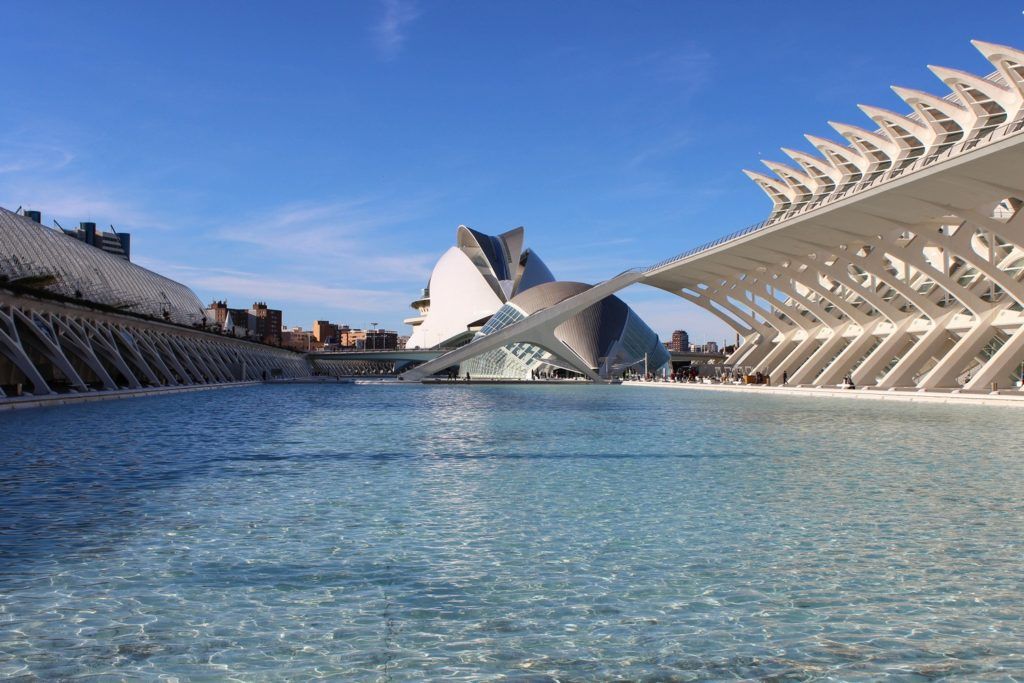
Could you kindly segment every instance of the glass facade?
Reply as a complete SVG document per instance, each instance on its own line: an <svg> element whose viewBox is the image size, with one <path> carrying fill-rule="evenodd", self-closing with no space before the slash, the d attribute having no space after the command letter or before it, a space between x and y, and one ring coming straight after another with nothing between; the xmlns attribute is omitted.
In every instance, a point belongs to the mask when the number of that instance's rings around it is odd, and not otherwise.
<svg viewBox="0 0 1024 683"><path fill-rule="evenodd" d="M542 365L544 360L551 357L550 353L535 345L526 343L514 343L501 348L486 352L462 364L460 373L469 373L471 377L490 378L527 378ZM526 318L522 311L512 304L504 304L473 338L478 339Z"/></svg>
<svg viewBox="0 0 1024 683"><path fill-rule="evenodd" d="M602 377L619 376L627 367L640 372L645 358L648 372L655 373L670 362L670 355L654 331L634 312L630 308L620 336L608 351L605 363L601 370Z"/></svg>
<svg viewBox="0 0 1024 683"><path fill-rule="evenodd" d="M511 279L511 274L509 273L508 266L509 259L503 242L499 237L484 234L475 230L469 229L470 233L475 237L480 247L487 259L495 275L498 280L507 280Z"/></svg>
<svg viewBox="0 0 1024 683"><path fill-rule="evenodd" d="M610 297L600 304L606 307L621 307L626 309L625 317L610 315L597 318L607 327L609 322L619 329L590 329L587 334L606 341L597 343L605 347L598 372L603 378L619 377L627 369L640 370L646 356L648 372L657 372L670 361L670 355L653 330L637 315L616 297ZM534 373L560 368L571 369L572 365L539 346L524 342L517 342L479 355L461 364L460 373L467 373L476 378L529 379ZM504 305L473 338L480 338L526 318L525 314L512 303Z"/></svg>

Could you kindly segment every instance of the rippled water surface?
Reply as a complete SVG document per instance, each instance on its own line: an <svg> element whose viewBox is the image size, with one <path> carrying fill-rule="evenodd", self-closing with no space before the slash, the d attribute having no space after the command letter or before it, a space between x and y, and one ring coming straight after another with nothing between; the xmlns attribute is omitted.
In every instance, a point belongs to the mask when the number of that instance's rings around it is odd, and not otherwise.
<svg viewBox="0 0 1024 683"><path fill-rule="evenodd" d="M597 680L814 679L1024 679L1024 413L1011 409L738 395L628 387L347 386L262 386L0 414L0 677L264 678Z"/></svg>

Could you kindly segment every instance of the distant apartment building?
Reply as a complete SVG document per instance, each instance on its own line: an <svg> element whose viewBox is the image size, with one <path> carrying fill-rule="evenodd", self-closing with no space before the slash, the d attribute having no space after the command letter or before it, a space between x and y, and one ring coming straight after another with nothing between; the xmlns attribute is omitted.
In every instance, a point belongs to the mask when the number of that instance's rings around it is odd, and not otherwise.
<svg viewBox="0 0 1024 683"><path fill-rule="evenodd" d="M374 330L366 331L363 343L363 348L367 350L394 350L398 348L398 336L397 332L385 330L378 330Z"/></svg>
<svg viewBox="0 0 1024 683"><path fill-rule="evenodd" d="M339 335L339 325L330 322L326 320L318 320L313 323L313 335L317 343L321 345L328 344L340 344Z"/></svg>
<svg viewBox="0 0 1024 683"><path fill-rule="evenodd" d="M296 326L282 331L282 346L297 351L309 351L317 346L314 331L304 330L300 327Z"/></svg>
<svg viewBox="0 0 1024 683"><path fill-rule="evenodd" d="M249 312L255 320L252 329L255 338L265 343L280 346L282 342L282 311L278 309L270 309L265 302L255 302Z"/></svg>
<svg viewBox="0 0 1024 683"><path fill-rule="evenodd" d="M359 329L353 329L346 325L339 327L338 336L339 334L338 342L340 347L345 348L361 348L366 336L366 331Z"/></svg>
<svg viewBox="0 0 1024 683"><path fill-rule="evenodd" d="M338 323L333 323L327 320L315 320L311 334L313 347L326 350L348 349L353 350L390 350L399 349L407 338L400 338L397 332L388 330L365 330Z"/></svg>
<svg viewBox="0 0 1024 683"><path fill-rule="evenodd" d="M64 234L116 256L130 261L131 239L130 233L107 232L98 231L95 222L81 222L79 228L73 229L60 228Z"/></svg>
<svg viewBox="0 0 1024 683"><path fill-rule="evenodd" d="M249 338L253 336L249 319L250 315L248 309L229 308L226 300L214 300L207 308L205 312L205 325L216 328L223 333L240 338Z"/></svg>
<svg viewBox="0 0 1024 683"><path fill-rule="evenodd" d="M269 309L265 302L257 302L249 309L230 308L225 300L215 300L206 309L206 324L217 328L224 333L237 337L251 339L279 346L283 344L282 325L282 311L277 309Z"/></svg>
<svg viewBox="0 0 1024 683"><path fill-rule="evenodd" d="M695 353L701 353L718 354L720 348L717 342L712 341L704 344L695 345L691 345L691 350Z"/></svg>
<svg viewBox="0 0 1024 683"><path fill-rule="evenodd" d="M397 341L397 349L405 349L410 337L409 335L399 335Z"/></svg>
<svg viewBox="0 0 1024 683"><path fill-rule="evenodd" d="M668 349L673 352L682 353L688 352L690 349L690 345L688 333L684 330L675 330L672 334L671 340L668 345Z"/></svg>
<svg viewBox="0 0 1024 683"><path fill-rule="evenodd" d="M226 300L215 300L208 305L205 311L204 323L208 326L214 326L218 328L222 331L226 331L229 314Z"/></svg>
<svg viewBox="0 0 1024 683"><path fill-rule="evenodd" d="M98 231L95 222L81 222L79 228L73 229L60 228L64 234L126 260L130 260L131 237L130 233L120 233L115 231L109 232ZM37 210L25 210L23 215L37 223L42 223L42 213Z"/></svg>

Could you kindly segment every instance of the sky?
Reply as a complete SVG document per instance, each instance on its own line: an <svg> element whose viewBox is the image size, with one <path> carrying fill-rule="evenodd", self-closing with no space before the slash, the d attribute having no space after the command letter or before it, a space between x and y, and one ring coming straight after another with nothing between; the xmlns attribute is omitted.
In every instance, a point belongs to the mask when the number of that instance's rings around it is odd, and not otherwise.
<svg viewBox="0 0 1024 683"><path fill-rule="evenodd" d="M963 3L942 0L891 2L597 2L367 0L360 2L62 2L2 0L5 34L0 44L0 206L34 208L68 228L86 220L132 233L133 261L191 286L204 301L223 299L240 308L260 300L283 310L285 324L307 327L318 318L366 328L371 322L409 334L401 321L461 223L492 234L522 225L527 241L560 279L596 283L629 268L647 265L766 218L771 203L741 169L763 170L761 159L788 162L780 147L813 151L803 134L837 138L828 120L872 127L857 103L908 111L888 87L893 84L947 94L925 65L938 64L987 75L992 69L968 41L975 39L1024 47L1024 2ZM695 342L733 338L724 323L668 292L636 285L620 294L664 339L684 328Z"/></svg>

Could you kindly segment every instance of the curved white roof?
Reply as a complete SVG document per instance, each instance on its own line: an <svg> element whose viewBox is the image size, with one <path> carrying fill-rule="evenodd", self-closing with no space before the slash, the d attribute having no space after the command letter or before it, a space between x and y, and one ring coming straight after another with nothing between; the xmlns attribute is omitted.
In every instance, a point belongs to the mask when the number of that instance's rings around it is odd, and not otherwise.
<svg viewBox="0 0 1024 683"><path fill-rule="evenodd" d="M204 306L194 292L184 285L42 225L28 218L0 208L0 277L9 282L21 281L48 292L162 319L165 311L172 322L189 325L199 322L204 315Z"/></svg>
<svg viewBox="0 0 1024 683"><path fill-rule="evenodd" d="M415 327L407 344L407 348L429 348L446 345L450 340L468 332L471 325L489 317L504 303L481 272L477 265L458 247L451 247L439 260L433 269L430 280L430 309L423 322Z"/></svg>
<svg viewBox="0 0 1024 683"><path fill-rule="evenodd" d="M554 280L554 275L532 250L523 251L524 229L519 227L497 235L488 235L460 224L456 234L456 244L441 257L433 269L428 287L429 295L416 300L413 305L418 310L425 310L424 302L429 300L429 310L417 318L405 321L414 326L406 348L431 348L455 345L467 339L466 335L485 321L513 296L536 285Z"/></svg>

